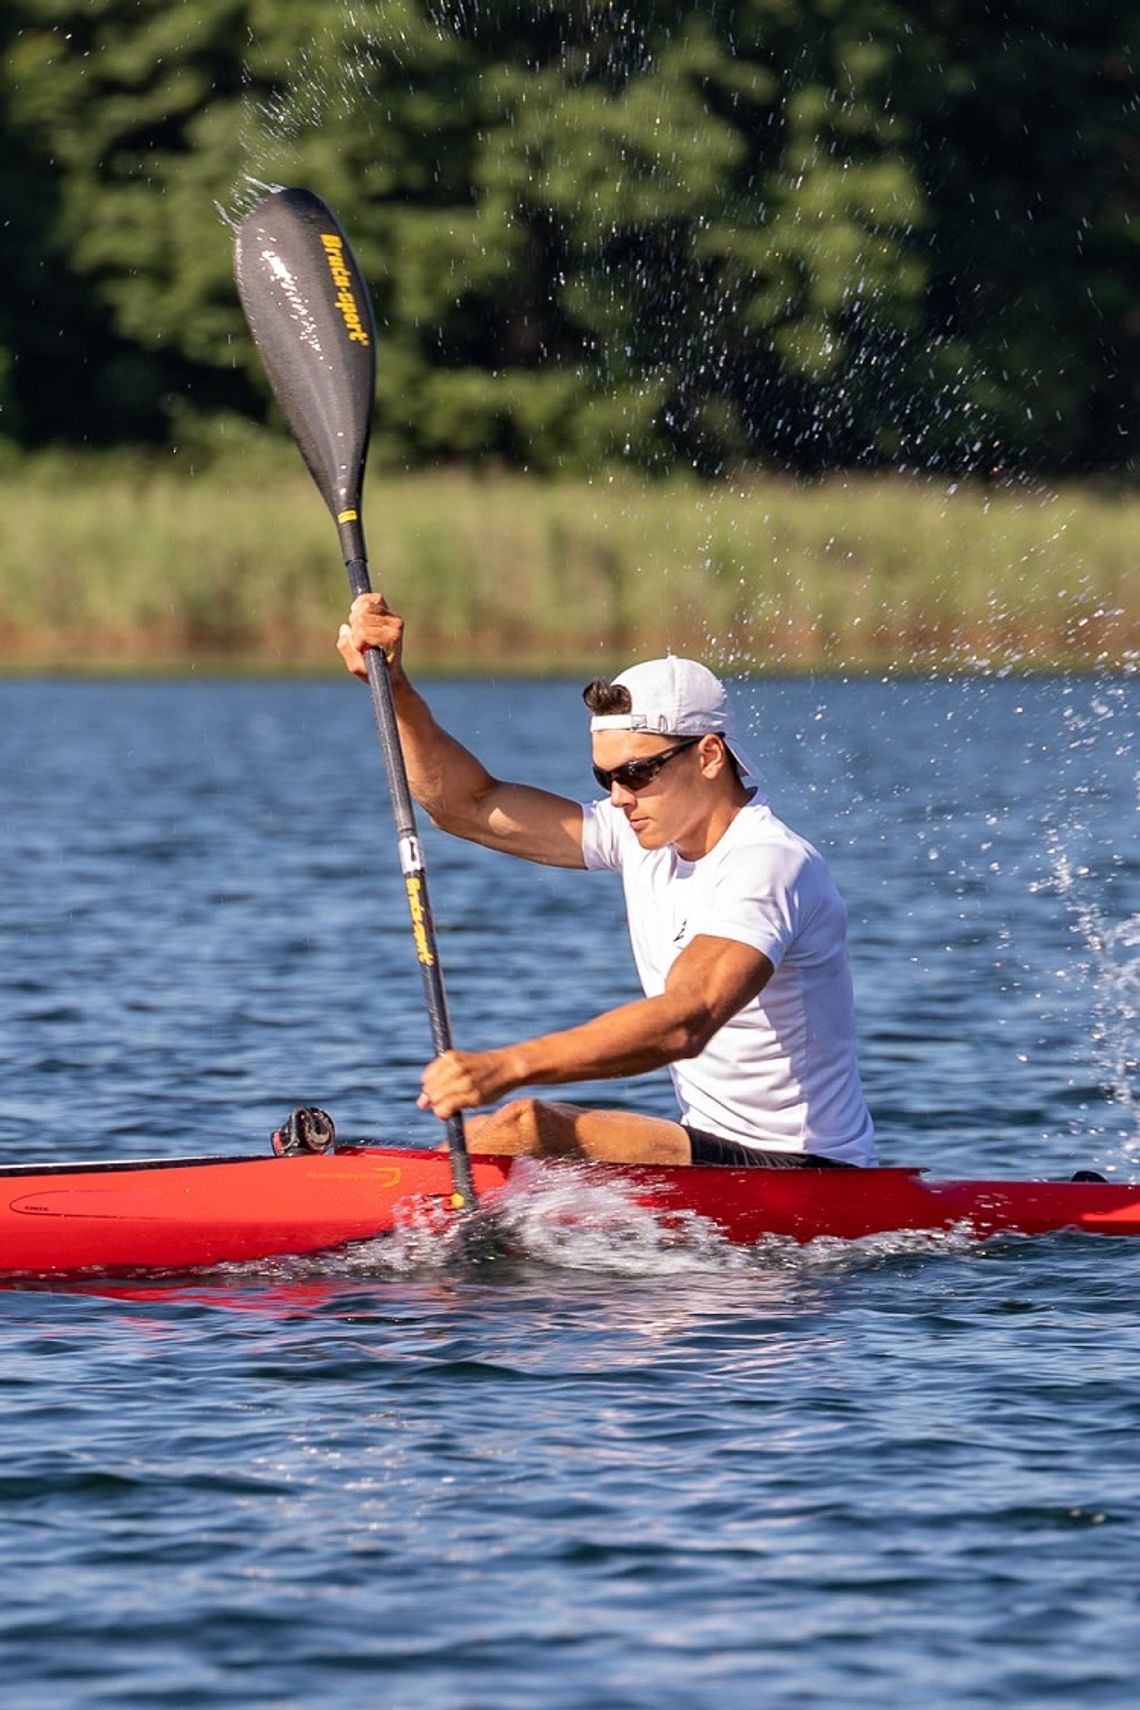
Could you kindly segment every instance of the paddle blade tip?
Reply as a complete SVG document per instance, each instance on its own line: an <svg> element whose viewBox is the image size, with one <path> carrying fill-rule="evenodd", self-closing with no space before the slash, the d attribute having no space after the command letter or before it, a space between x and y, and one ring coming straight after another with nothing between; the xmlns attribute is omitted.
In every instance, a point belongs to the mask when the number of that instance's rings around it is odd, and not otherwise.
<svg viewBox="0 0 1140 1710"><path fill-rule="evenodd" d="M276 402L332 515L341 523L347 512L359 512L375 390L375 327L368 287L341 226L326 204L310 190L294 187L269 192L240 220L235 236L234 271L240 302Z"/></svg>

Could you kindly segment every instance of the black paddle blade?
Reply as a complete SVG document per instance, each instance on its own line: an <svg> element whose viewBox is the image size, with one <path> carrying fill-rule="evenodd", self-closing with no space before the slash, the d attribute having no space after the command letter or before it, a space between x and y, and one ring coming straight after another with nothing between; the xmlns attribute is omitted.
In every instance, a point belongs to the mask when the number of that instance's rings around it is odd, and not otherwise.
<svg viewBox="0 0 1140 1710"><path fill-rule="evenodd" d="M235 243L235 276L241 304L276 400L315 481L337 523L346 560L365 558L361 516L361 493L374 399L376 338L369 292L344 233L327 206L309 190L293 188L274 192L255 206L239 223Z"/></svg>

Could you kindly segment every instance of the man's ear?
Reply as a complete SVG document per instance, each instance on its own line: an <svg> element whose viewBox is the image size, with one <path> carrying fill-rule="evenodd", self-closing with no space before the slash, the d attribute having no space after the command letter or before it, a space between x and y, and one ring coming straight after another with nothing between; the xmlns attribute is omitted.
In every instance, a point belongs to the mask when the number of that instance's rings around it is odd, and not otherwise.
<svg viewBox="0 0 1140 1710"><path fill-rule="evenodd" d="M702 770L706 776L713 777L720 775L724 767L729 764L726 746L720 736L710 733L701 738L698 747Z"/></svg>

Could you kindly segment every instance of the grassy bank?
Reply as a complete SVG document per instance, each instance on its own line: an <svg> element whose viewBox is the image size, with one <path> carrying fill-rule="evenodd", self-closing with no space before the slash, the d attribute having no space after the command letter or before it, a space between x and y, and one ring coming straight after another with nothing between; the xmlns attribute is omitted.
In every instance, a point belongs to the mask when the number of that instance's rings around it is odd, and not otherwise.
<svg viewBox="0 0 1140 1710"><path fill-rule="evenodd" d="M879 477L838 477L810 486L772 477L738 487L638 486L608 479L560 483L436 474L371 480L365 504L375 576L412 623L417 661L436 669L591 670L672 647L743 669L877 669L1116 665L1140 649L1140 498L1077 487L1051 494ZM332 636L347 600L334 531L315 490L292 456L186 476L159 465L39 460L0 471L0 653L9 668L160 669L184 665L311 669L332 665Z"/></svg>

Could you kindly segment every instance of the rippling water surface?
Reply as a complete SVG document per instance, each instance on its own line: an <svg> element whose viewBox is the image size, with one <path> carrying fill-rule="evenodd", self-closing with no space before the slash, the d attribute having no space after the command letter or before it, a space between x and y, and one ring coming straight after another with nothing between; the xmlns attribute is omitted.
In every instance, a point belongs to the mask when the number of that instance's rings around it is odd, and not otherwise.
<svg viewBox="0 0 1140 1710"><path fill-rule="evenodd" d="M1140 1244L1074 1237L977 1245L915 1239L732 1251L711 1239L679 1247L643 1219L615 1229L613 1206L569 1229L542 1181L516 1204L512 1252L467 1256L412 1240L196 1278L3 1291L3 1694L11 1705L725 1706L872 1704L1131 1704L1140 1526ZM250 1149L300 1100L333 1108L342 1131L423 1144L436 1130L412 1103L427 1040L367 699L346 683L0 684L0 1155L11 1161ZM759 684L750 691L752 747L766 755L774 805L827 851L849 904L867 1083L885 1161L922 1163L943 1174L1140 1173L1137 1061L1140 967L1136 685L1126 680ZM429 836L429 866L457 1040L477 1047L571 1021L634 992L617 890L606 878L534 870ZM577 795L589 783L576 689L567 685L450 684L434 691L439 712L498 769ZM668 1084L656 1078L594 1095L668 1112Z"/></svg>

